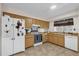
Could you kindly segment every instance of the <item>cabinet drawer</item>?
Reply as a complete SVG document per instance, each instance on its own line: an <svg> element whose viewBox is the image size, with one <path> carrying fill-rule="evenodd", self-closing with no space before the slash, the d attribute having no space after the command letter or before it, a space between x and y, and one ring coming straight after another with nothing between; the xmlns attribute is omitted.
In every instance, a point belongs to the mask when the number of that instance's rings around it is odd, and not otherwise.
<svg viewBox="0 0 79 59"><path fill-rule="evenodd" d="M28 39L33 39L33 37L26 37L26 41Z"/></svg>
<svg viewBox="0 0 79 59"><path fill-rule="evenodd" d="M34 42L34 40L32 39L27 39L26 41L27 43L32 42Z"/></svg>

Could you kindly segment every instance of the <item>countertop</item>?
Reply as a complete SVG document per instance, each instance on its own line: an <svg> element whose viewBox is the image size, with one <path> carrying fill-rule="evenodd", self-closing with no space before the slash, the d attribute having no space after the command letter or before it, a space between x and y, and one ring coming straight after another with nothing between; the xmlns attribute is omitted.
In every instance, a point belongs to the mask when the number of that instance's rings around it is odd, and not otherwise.
<svg viewBox="0 0 79 59"><path fill-rule="evenodd" d="M71 32L73 33L69 32L51 32L55 34L66 35L70 35L79 36L79 33L75 33Z"/></svg>

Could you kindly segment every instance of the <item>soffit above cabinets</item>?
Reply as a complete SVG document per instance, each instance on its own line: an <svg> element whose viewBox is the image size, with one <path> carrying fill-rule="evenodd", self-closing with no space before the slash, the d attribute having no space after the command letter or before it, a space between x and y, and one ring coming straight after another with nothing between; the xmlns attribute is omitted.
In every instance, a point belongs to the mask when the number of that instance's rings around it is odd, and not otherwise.
<svg viewBox="0 0 79 59"><path fill-rule="evenodd" d="M26 12L26 15L35 17L43 19L46 19L48 22L50 18L53 18L64 13L71 11L78 8L79 6L79 4L77 3L4 3L3 6L4 4L5 8L9 8L23 11L25 14ZM53 5L56 5L56 8L52 10L49 8Z"/></svg>

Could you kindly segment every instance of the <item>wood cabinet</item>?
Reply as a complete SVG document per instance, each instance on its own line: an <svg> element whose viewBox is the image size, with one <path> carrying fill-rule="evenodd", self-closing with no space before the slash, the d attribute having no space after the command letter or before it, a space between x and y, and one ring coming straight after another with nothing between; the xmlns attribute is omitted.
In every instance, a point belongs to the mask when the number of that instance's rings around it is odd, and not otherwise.
<svg viewBox="0 0 79 59"><path fill-rule="evenodd" d="M26 20L25 18L25 27L27 28L31 28L32 26L32 19L31 18L27 18Z"/></svg>
<svg viewBox="0 0 79 59"><path fill-rule="evenodd" d="M45 26L44 21L40 21L39 24L40 22L40 28L44 28L44 24Z"/></svg>
<svg viewBox="0 0 79 59"><path fill-rule="evenodd" d="M49 27L49 22L36 19L33 19L32 22L32 24L40 25L41 29L42 28L48 29Z"/></svg>
<svg viewBox="0 0 79 59"><path fill-rule="evenodd" d="M32 24L40 25L41 29L42 28L48 29L49 27L49 22L36 19L28 18L25 20L26 28L31 28L32 26Z"/></svg>
<svg viewBox="0 0 79 59"><path fill-rule="evenodd" d="M49 28L49 22L44 22L43 25L44 28L47 29Z"/></svg>
<svg viewBox="0 0 79 59"><path fill-rule="evenodd" d="M35 19L33 19L32 24L40 25L39 24L39 20Z"/></svg>
<svg viewBox="0 0 79 59"><path fill-rule="evenodd" d="M52 39L53 34L52 33L48 33L48 37L47 41L53 43L53 40L54 36Z"/></svg>
<svg viewBox="0 0 79 59"><path fill-rule="evenodd" d="M59 34L55 33L48 33L48 40L47 41L61 46L64 46L64 35Z"/></svg>
<svg viewBox="0 0 79 59"><path fill-rule="evenodd" d="M49 38L48 41L49 42L56 44L57 44L57 38L56 34L53 33L49 33L48 38Z"/></svg>
<svg viewBox="0 0 79 59"><path fill-rule="evenodd" d="M56 34L53 33L52 38L53 39L52 43L57 44L58 42L57 43L58 38Z"/></svg>
<svg viewBox="0 0 79 59"><path fill-rule="evenodd" d="M57 39L58 37L57 43L58 45L63 46L64 46L64 35L58 35Z"/></svg>
<svg viewBox="0 0 79 59"><path fill-rule="evenodd" d="M34 45L34 35L29 34L29 35L26 34L25 44L25 48L26 48L30 47Z"/></svg>
<svg viewBox="0 0 79 59"><path fill-rule="evenodd" d="M47 34L48 33L42 33L42 41L43 43L47 42L48 37Z"/></svg>
<svg viewBox="0 0 79 59"><path fill-rule="evenodd" d="M53 43L54 43L54 39L49 36L48 39L49 37L48 42Z"/></svg>
<svg viewBox="0 0 79 59"><path fill-rule="evenodd" d="M40 27L43 28L48 29L49 27L49 22L45 21L40 21L39 24L40 22Z"/></svg>

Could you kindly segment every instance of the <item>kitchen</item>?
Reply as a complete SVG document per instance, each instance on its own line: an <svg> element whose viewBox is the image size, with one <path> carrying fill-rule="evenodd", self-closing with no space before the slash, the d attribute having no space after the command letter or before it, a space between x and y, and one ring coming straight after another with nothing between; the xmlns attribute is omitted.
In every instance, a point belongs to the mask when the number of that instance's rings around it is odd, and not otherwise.
<svg viewBox="0 0 79 59"><path fill-rule="evenodd" d="M2 22L0 26L1 26L1 30L2 32L1 32L2 34L0 35L1 36L1 39L0 39L1 41L0 41L1 43L0 43L0 47L1 47L0 52L2 53L0 55L2 55L2 56L9 56L9 55L14 55L15 56L21 54L22 55L23 54L23 55L26 55L27 54L27 55L47 55L47 56L50 55L50 56L53 56L55 53L56 55L66 55L67 54L67 55L79 55L79 33L78 32L79 32L79 26L78 26L79 25L79 20L78 20L79 19L79 8L78 8L79 7L79 4L66 4L66 3L64 3L63 4L61 3L61 4L56 3L56 4L53 4L53 7L51 7L51 9L56 8L56 5L58 6L59 5L59 9L56 9L56 11L55 10L53 10L54 12L50 11L46 13L46 15L44 16L44 15L42 15L43 14L43 12L46 12L46 10L49 10L47 9L49 7L49 5L52 5L50 2L49 4L35 4L34 5L30 3L30 4L18 4L16 3L16 4L8 4L6 3L6 4L1 4L0 8L1 7L1 10L0 11L2 11L0 13L2 12L2 15L1 15L1 21ZM30 14L28 14L28 13L30 13L36 16L40 16L36 18L36 17L32 17L32 16L26 16L26 13L27 13L28 15L30 15ZM41 16L45 17L49 15L49 17L47 18L47 20L41 18ZM28 12L25 13L25 12L22 12L22 10L25 11L27 10ZM33 8L33 12L31 12L32 7ZM38 15L37 12L39 12L39 13L41 16ZM41 7L41 13L39 9ZM53 13L55 13L51 15L51 12ZM34 54L36 49L36 54ZM59 50L59 48L62 50L58 51ZM70 54L66 52L70 52ZM50 53L46 52L49 51ZM26 54L23 53L27 52ZM47 5L48 7L45 7ZM27 6L30 6L30 7L27 7ZM22 9L21 11L19 9ZM30 12L29 12L29 9L30 9ZM21 6L23 6L22 8ZM27 8L25 8L26 6ZM43 8L44 6L45 8ZM23 8L25 8L24 10ZM62 11L64 11L63 13ZM35 13L37 14L35 15ZM53 50L55 50L55 52ZM57 53L57 51L59 52ZM38 5L36 6L36 5ZM68 6L68 5L70 5ZM38 7L38 6L40 6ZM12 8L12 7L14 7ZM28 8L28 10L27 9ZM69 8L67 9L67 8ZM37 9L35 10L35 9ZM56 16L54 17L54 16ZM52 19L54 19L52 20ZM57 48L55 49L55 48ZM41 6L40 5L41 5ZM34 6L35 6L35 7ZM66 6L66 7L65 6ZM72 8L73 7L73 8ZM65 9L66 9L66 10ZM45 11L44 10L45 10ZM60 11L59 11L60 10ZM60 13L61 12L61 13ZM33 14L34 13L34 14ZM48 15L47 15L48 14ZM51 16L51 17L50 16ZM52 16L53 16L53 17ZM49 17L50 17L50 18ZM66 51L65 50L66 50ZM65 52L64 51L65 51ZM62 53L63 52L63 53ZM31 54L32 53L32 54ZM40 53L40 54L39 54ZM44 53L44 54L43 54Z"/></svg>

